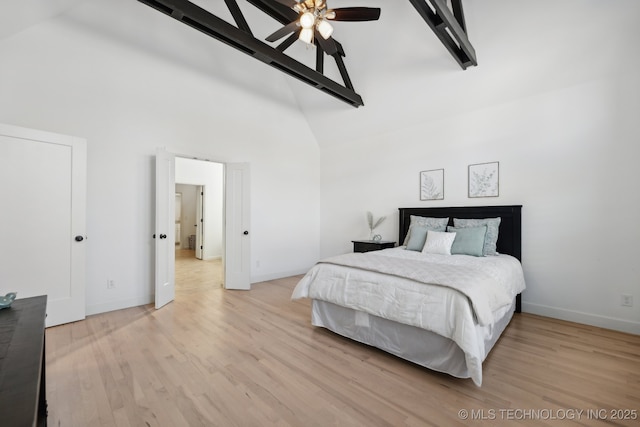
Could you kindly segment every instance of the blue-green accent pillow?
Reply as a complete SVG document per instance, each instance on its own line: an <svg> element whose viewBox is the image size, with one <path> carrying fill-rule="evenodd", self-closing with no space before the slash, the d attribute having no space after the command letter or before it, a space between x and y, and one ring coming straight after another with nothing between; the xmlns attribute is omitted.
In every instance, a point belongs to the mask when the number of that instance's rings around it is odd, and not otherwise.
<svg viewBox="0 0 640 427"><path fill-rule="evenodd" d="M498 255L496 247L498 238L499 226L501 220L500 216L496 218L474 219L464 219L454 218L454 227L459 228L477 227L483 225L487 225L487 231L485 237L483 252L484 256L491 255Z"/></svg>
<svg viewBox="0 0 640 427"><path fill-rule="evenodd" d="M487 234L487 225L483 225L478 227L458 228L450 226L446 228L448 232L455 232L456 234L451 250L451 254L460 254L476 256L478 257L483 256L483 251L486 232Z"/></svg>
<svg viewBox="0 0 640 427"><path fill-rule="evenodd" d="M423 217L412 215L410 217L410 226L407 233L403 245L407 246L413 229L413 228L418 226L427 228L427 230L439 231L444 232L448 223L449 219L448 217L444 218L427 217ZM421 250L421 248L417 250Z"/></svg>
<svg viewBox="0 0 640 427"><path fill-rule="evenodd" d="M426 240L428 228L423 226L414 225L411 229L411 233L408 239L406 247L407 250L422 251Z"/></svg>

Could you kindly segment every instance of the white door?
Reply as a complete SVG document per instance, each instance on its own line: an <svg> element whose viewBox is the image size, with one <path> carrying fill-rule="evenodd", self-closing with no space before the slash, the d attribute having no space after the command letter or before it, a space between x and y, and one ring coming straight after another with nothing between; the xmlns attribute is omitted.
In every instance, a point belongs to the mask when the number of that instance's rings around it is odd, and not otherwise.
<svg viewBox="0 0 640 427"><path fill-rule="evenodd" d="M46 327L85 319L86 173L86 140L78 138L0 124L0 252L0 290L3 296L6 292L16 291L18 299L47 294L47 310Z"/></svg>
<svg viewBox="0 0 640 427"><path fill-rule="evenodd" d="M157 309L174 300L175 294L175 156L162 149L158 149L156 153L156 199L155 238L155 308Z"/></svg>
<svg viewBox="0 0 640 427"><path fill-rule="evenodd" d="M250 169L248 163L226 163L225 176L225 261L224 283L226 289L250 290L250 232L249 228L250 220Z"/></svg>
<svg viewBox="0 0 640 427"><path fill-rule="evenodd" d="M197 259L203 259L204 233L204 197L205 187L200 185L201 186L197 186L196 203L196 228L195 255Z"/></svg>

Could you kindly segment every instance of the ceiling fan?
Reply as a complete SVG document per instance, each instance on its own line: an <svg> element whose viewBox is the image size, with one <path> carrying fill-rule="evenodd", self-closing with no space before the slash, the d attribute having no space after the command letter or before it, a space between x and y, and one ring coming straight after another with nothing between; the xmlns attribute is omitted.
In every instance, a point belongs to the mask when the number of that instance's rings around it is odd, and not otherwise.
<svg viewBox="0 0 640 427"><path fill-rule="evenodd" d="M379 20L381 8L349 7L333 9L328 9L325 0L274 0L291 8L300 15L297 19L284 26L267 37L266 41L273 42L291 33L298 32L298 39L308 44L312 44L316 39L320 46L327 54L331 55L337 53L337 47L331 36L333 32L333 26L327 21L368 21Z"/></svg>

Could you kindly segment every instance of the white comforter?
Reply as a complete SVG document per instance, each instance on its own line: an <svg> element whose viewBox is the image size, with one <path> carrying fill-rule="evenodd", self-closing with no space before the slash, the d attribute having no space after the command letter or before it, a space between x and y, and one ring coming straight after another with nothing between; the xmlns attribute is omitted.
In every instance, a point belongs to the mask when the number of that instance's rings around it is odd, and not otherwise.
<svg viewBox="0 0 640 427"><path fill-rule="evenodd" d="M317 264L303 277L294 290L292 299L307 297L329 302L391 320L425 329L452 339L464 351L468 369L474 382L480 386L482 379L481 364L485 357L484 338L478 330L491 331L491 325L505 314L516 295L525 289L523 272L519 260L507 255L480 257L457 255L452 256L424 254L399 247L363 254L348 254L326 259ZM489 327L476 328L477 324Z"/></svg>

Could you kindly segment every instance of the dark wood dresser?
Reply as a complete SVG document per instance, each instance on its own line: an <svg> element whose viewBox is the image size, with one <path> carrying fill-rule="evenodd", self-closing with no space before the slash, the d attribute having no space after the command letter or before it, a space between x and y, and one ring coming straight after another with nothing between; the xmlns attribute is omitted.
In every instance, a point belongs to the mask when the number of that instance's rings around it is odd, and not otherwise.
<svg viewBox="0 0 640 427"><path fill-rule="evenodd" d="M0 309L0 425L4 427L47 426L46 386L45 379L45 323L47 296L42 296L15 300L10 308Z"/></svg>

